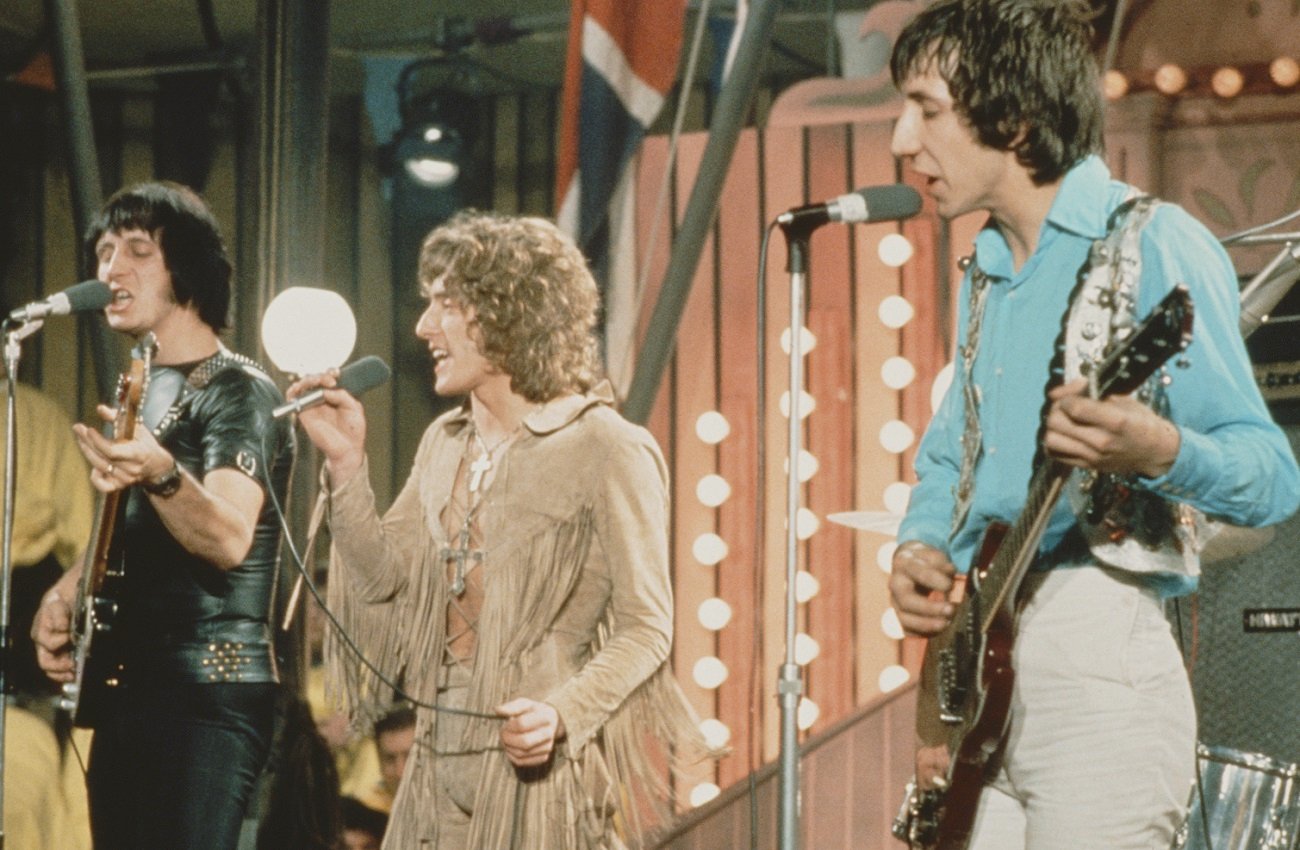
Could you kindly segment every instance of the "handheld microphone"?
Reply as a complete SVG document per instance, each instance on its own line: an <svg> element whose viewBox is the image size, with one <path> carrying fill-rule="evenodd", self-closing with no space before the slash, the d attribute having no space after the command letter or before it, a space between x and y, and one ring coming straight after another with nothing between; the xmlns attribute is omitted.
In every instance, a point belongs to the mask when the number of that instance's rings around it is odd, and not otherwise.
<svg viewBox="0 0 1300 850"><path fill-rule="evenodd" d="M53 316L67 315L71 313L99 310L107 306L112 300L111 288L100 280L86 280L42 300L32 302L11 312L8 317L13 322L29 322Z"/></svg>
<svg viewBox="0 0 1300 850"><path fill-rule="evenodd" d="M379 357L370 354L341 369L338 378L338 387L347 391L355 397L388 381L391 375L390 367ZM292 413L296 413L324 402L326 389L318 388L273 410L273 418L278 419Z"/></svg>
<svg viewBox="0 0 1300 850"><path fill-rule="evenodd" d="M828 222L852 223L889 221L907 219L917 214L921 208L921 197L914 188L903 183L865 188L834 198L828 201L794 208L778 216L777 223L784 227L799 226L805 230L810 231Z"/></svg>

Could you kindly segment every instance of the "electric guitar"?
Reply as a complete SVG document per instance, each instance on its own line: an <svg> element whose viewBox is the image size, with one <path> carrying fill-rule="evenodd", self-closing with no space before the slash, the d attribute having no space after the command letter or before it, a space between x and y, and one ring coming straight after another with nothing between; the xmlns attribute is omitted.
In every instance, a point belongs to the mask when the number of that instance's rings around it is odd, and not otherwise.
<svg viewBox="0 0 1300 850"><path fill-rule="evenodd" d="M110 693L122 683L123 666L113 644L113 630L118 608L117 600L124 577L119 565L112 565L114 534L124 490L98 494L95 520L86 554L73 616L71 639L74 663L74 681L64 685L60 706L70 713L74 726L93 728ZM116 398L117 413L112 428L112 438L118 442L133 439L138 423L156 342L151 332L139 344L140 355L133 359L129 369L119 377Z"/></svg>
<svg viewBox="0 0 1300 850"><path fill-rule="evenodd" d="M994 524L986 531L961 600L948 627L927 641L917 705L917 734L924 746L946 745L951 760L942 787L922 790L911 782L892 833L916 850L965 850L969 843L979 797L988 777L989 759L998 749L1007 729L1014 674L1010 659L1016 630L1018 592L1073 467L1050 459L1034 471L1023 511L1012 525ZM1115 341L1102 361L1091 368L1093 398L1133 392L1191 340L1193 309L1185 286L1171 291L1130 335Z"/></svg>

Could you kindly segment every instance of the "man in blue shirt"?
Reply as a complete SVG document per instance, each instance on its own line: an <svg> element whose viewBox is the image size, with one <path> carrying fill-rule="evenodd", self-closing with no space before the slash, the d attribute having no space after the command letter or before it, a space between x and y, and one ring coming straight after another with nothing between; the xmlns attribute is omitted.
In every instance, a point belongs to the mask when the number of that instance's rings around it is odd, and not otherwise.
<svg viewBox="0 0 1300 850"><path fill-rule="evenodd" d="M1218 522L1256 526L1280 522L1296 510L1300 489L1296 461L1258 393L1240 334L1235 272L1217 240L1181 208L1171 204L1123 206L1138 193L1111 178L1101 158L1103 110L1086 3L1081 0L938 0L907 26L894 49L891 70L906 100L891 146L921 176L945 218L983 209L990 213L961 286L956 379L922 440L915 465L919 480L900 530L890 586L895 607L906 630L925 637L945 630L955 610L947 595L974 558L989 523L1012 523L1024 508L1029 477L1049 457L1079 470L1054 508L1025 581L1012 657L1016 673L1008 729L980 797L971 850L1110 850L1167 848L1184 812L1194 768L1195 720L1188 679L1164 612L1164 599L1195 588L1196 551ZM1188 287L1195 311L1194 341L1147 394L1092 399L1074 351L1097 335L1096 310L1112 329L1143 317L1178 284ZM930 742L917 751L917 782L924 789L943 785L950 765L947 746ZM1135 503L1158 505L1169 520L1163 526L1109 498L1133 492ZM1105 515L1102 528L1078 518Z"/></svg>

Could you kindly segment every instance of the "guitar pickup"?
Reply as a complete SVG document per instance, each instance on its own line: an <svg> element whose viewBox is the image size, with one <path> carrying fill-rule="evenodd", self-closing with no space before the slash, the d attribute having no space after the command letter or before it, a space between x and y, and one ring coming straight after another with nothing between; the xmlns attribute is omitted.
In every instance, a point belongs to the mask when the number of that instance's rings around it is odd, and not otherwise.
<svg viewBox="0 0 1300 850"><path fill-rule="evenodd" d="M112 631L112 623L118 612L118 603L111 599L96 597L92 602L93 626L95 633L100 634Z"/></svg>
<svg viewBox="0 0 1300 850"><path fill-rule="evenodd" d="M957 724L962 722L961 708L966 698L966 688L961 682L961 672L958 668L957 655L951 647L940 652L938 694L939 717L942 722L950 724Z"/></svg>

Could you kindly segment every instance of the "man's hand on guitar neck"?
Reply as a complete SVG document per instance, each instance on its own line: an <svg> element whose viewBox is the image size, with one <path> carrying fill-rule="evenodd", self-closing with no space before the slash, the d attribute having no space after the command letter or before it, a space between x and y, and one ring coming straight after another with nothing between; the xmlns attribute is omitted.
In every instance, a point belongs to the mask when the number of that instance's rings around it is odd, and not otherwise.
<svg viewBox="0 0 1300 850"><path fill-rule="evenodd" d="M949 596L956 582L954 566L940 550L917 541L908 541L901 544L894 554L889 585L892 599L901 624L907 632L920 636L931 636L946 628L956 608Z"/></svg>
<svg viewBox="0 0 1300 850"><path fill-rule="evenodd" d="M1105 472L1141 474L1150 478L1158 477L1168 471L1177 457L1182 439L1176 426L1130 396L1113 396L1103 399L1092 399L1087 394L1087 380L1081 378L1053 389L1049 394L1052 404L1046 420L1044 447L1051 456L1068 465Z"/></svg>
<svg viewBox="0 0 1300 850"><path fill-rule="evenodd" d="M72 600L76 599L82 567L78 566L68 570L45 594L31 624L31 636L36 646L37 663L49 678L60 683L73 681L75 677L71 643L72 611Z"/></svg>

